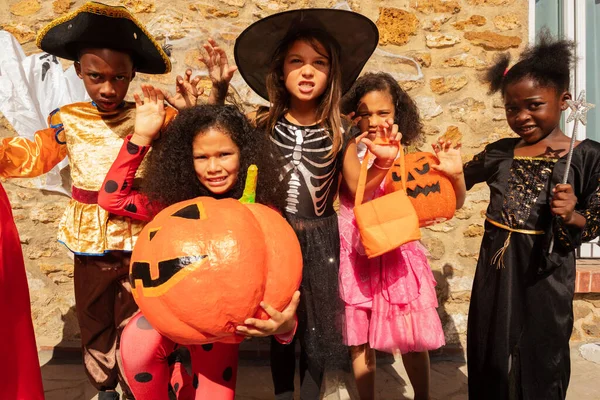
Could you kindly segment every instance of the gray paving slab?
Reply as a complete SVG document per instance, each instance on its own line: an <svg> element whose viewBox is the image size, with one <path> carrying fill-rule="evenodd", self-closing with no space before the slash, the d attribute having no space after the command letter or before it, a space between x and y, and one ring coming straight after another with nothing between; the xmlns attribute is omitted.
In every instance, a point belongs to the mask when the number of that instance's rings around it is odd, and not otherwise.
<svg viewBox="0 0 600 400"><path fill-rule="evenodd" d="M72 357L60 359L52 358L52 352L44 351L39 354L46 396L46 400L96 400L96 394L93 388L88 382L81 363ZM467 400L467 371L465 363L457 357L433 357L431 365L431 400ZM574 343L571 349L572 373L567 400L600 400L600 364L584 358L586 348L584 343ZM257 400L272 399L272 386L269 366L266 361L246 359L240 361L236 394L236 400ZM397 360L379 365L376 377L377 400L403 400L413 399L414 394L401 361ZM323 400L353 400L358 399L351 377L347 374L328 374L323 396Z"/></svg>

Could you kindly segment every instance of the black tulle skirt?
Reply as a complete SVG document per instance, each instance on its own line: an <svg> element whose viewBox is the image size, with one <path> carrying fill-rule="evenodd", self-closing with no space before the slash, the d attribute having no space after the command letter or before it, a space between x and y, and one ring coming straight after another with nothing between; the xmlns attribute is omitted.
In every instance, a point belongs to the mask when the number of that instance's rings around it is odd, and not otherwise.
<svg viewBox="0 0 600 400"><path fill-rule="evenodd" d="M310 362L331 369L347 368L349 364L348 348L343 344L342 323L344 306L339 296L338 281L340 244L337 214L331 216L313 219L305 219L290 215L286 217L298 236L303 256L303 274L301 288L301 298L297 313L299 324L297 334Z"/></svg>

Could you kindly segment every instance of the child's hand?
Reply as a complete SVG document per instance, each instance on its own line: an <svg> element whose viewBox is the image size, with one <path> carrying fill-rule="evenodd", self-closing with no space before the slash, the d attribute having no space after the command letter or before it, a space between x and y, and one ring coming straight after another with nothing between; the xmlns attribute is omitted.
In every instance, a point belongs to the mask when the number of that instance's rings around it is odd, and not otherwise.
<svg viewBox="0 0 600 400"><path fill-rule="evenodd" d="M458 179L463 173L463 165L460 150L461 146L460 142L453 146L451 140L446 140L440 138L437 143L432 144L432 147L441 164L437 165L432 165L431 168L444 174L451 179Z"/></svg>
<svg viewBox="0 0 600 400"><path fill-rule="evenodd" d="M138 94L134 94L134 98L136 103L136 115L134 131L132 142L139 145L149 145L159 134L164 122L166 113L164 107L164 97L162 92L151 85L142 85L143 98L142 100Z"/></svg>
<svg viewBox="0 0 600 400"><path fill-rule="evenodd" d="M358 126L358 124L361 120L362 118L361 116L357 116L356 117L355 112L352 112L344 116L342 113L341 117L346 120L353 126Z"/></svg>
<svg viewBox="0 0 600 400"><path fill-rule="evenodd" d="M197 76L190 80L192 73L191 69L187 69L183 78L180 76L176 76L176 94L172 95L168 92L163 92L166 101L172 106L179 110L195 106L199 97L203 94L204 90L201 86L199 88L200 76Z"/></svg>
<svg viewBox="0 0 600 400"><path fill-rule="evenodd" d="M383 140L386 144L377 144L366 136L370 133L368 132L363 133L357 138L366 145L368 149L376 158L375 162L376 166L382 169L389 169L398 155L399 145L402 136L398 129L398 125L393 123L393 119L389 118L381 125L377 127L377 138Z"/></svg>
<svg viewBox="0 0 600 400"><path fill-rule="evenodd" d="M577 198L574 193L572 186L569 184L558 184L553 190L554 194L551 203L551 212L555 215L560 216L566 224L573 224L573 219L575 214L574 210L577 202Z"/></svg>
<svg viewBox="0 0 600 400"><path fill-rule="evenodd" d="M300 300L300 292L296 290L290 302L281 313L266 303L261 302L261 307L272 317L268 320L263 320L254 318L250 318L244 321L245 325L236 327L237 333L248 336L259 337L282 334L290 332L294 329L296 321L294 317Z"/></svg>
<svg viewBox="0 0 600 400"><path fill-rule="evenodd" d="M214 40L209 38L207 43L203 45L207 55L203 55L198 59L207 66L210 78L212 82L212 87L208 102L210 104L223 104L226 96L228 87L234 73L238 68L234 66L229 66L228 58L224 50L218 46Z"/></svg>

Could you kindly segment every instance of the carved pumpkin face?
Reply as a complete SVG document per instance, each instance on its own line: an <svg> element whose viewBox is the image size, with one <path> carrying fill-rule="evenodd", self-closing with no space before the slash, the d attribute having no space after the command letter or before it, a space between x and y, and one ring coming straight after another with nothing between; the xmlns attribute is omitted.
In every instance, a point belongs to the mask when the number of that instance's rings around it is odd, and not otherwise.
<svg viewBox="0 0 600 400"><path fill-rule="evenodd" d="M405 155L406 181L406 192L414 207L419 218L420 226L425 226L451 219L454 214L456 206L456 197L451 181L443 174L434 170L430 166L439 164L438 159L431 153L420 152ZM390 193L402 189L402 183L400 163L397 159L386 177L385 192Z"/></svg>
<svg viewBox="0 0 600 400"><path fill-rule="evenodd" d="M132 253L130 276L134 298L144 315L157 331L179 344L200 344L218 341L233 343L241 342L244 337L235 334L235 327L250 317L265 318L259 303L263 300L281 310L288 304L301 279L302 260L299 243L291 227L277 212L259 204L243 204L233 199L217 200L206 196L171 205L159 213L142 231Z"/></svg>

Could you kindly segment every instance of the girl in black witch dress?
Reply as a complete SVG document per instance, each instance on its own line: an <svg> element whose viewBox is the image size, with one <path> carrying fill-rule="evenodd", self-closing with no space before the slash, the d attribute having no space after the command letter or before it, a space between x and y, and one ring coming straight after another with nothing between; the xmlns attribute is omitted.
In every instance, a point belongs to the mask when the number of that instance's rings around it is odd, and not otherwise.
<svg viewBox="0 0 600 400"><path fill-rule="evenodd" d="M464 166L467 189L480 182L486 182L490 189L490 203L486 213L485 229L472 291L468 323L467 353L468 357L469 398L473 400L515 399L536 400L565 399L570 376L569 339L572 331L575 266L574 248L599 235L600 223L600 144L588 139L576 143L567 185L559 184L565 171L570 139L560 129L561 114L568 106L571 95L568 91L570 69L574 59L572 42L554 40L545 31L538 45L525 51L515 65L508 69L510 56L501 56L486 74L492 92L500 91L503 97L508 125L520 137L503 139L489 145ZM551 237L555 243L550 252Z"/></svg>

